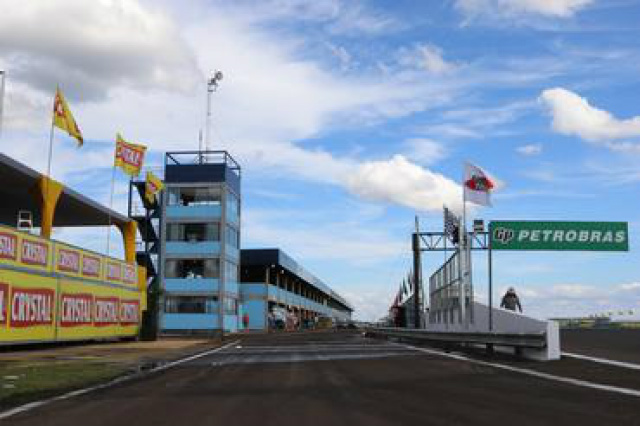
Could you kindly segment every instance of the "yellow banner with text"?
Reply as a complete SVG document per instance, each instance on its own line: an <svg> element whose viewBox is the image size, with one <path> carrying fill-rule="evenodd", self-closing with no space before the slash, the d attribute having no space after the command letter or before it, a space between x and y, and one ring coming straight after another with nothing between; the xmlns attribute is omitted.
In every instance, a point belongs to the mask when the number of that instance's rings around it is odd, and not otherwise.
<svg viewBox="0 0 640 426"><path fill-rule="evenodd" d="M143 285L138 283L138 278L144 280L144 267L139 271L137 265L100 255L65 244L44 239L0 226L0 344L19 343L59 340L75 340L132 336L138 333L143 310L146 309L146 293Z"/></svg>

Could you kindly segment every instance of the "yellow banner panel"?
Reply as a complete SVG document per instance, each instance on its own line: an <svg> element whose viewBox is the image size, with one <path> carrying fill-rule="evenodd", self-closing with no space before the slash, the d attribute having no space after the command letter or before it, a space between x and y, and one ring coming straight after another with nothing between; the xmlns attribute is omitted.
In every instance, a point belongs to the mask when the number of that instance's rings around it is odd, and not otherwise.
<svg viewBox="0 0 640 426"><path fill-rule="evenodd" d="M130 336L138 334L142 310L146 309L146 288L140 287L139 280L144 280L145 270L123 261L92 253L66 244L54 242L0 225L0 344L65 340L80 340Z"/></svg>
<svg viewBox="0 0 640 426"><path fill-rule="evenodd" d="M81 281L60 279L60 314L58 318L58 340L78 340L82 339L133 336L138 333L139 325L139 320L132 320L141 318L139 292L130 290Z"/></svg>
<svg viewBox="0 0 640 426"><path fill-rule="evenodd" d="M138 280L138 269L136 264L128 264L124 263L123 266L123 283L128 286L133 288L137 288Z"/></svg>
<svg viewBox="0 0 640 426"><path fill-rule="evenodd" d="M82 252L81 274L83 278L84 277L94 279L103 279L102 269L102 265L103 261L101 256L96 255L85 252Z"/></svg>
<svg viewBox="0 0 640 426"><path fill-rule="evenodd" d="M52 245L50 242L40 238L31 236L23 233L20 237L21 240L19 256L19 261L21 265L40 271L48 271L51 263L50 258L51 260Z"/></svg>
<svg viewBox="0 0 640 426"><path fill-rule="evenodd" d="M0 328L0 342L41 341L46 341L55 339L56 295L57 279L29 273L5 270L0 269L0 298L1 302L0 313L2 317Z"/></svg>
<svg viewBox="0 0 640 426"><path fill-rule="evenodd" d="M55 253L54 268L56 272L76 277L81 276L81 250L60 244L55 244Z"/></svg>
<svg viewBox="0 0 640 426"><path fill-rule="evenodd" d="M122 282L122 264L119 262L114 260L106 259L105 266L105 277L108 282L119 284Z"/></svg>
<svg viewBox="0 0 640 426"><path fill-rule="evenodd" d="M0 260L4 263L12 264L16 264L18 260L19 242L18 237L15 232L10 232L7 230L0 229Z"/></svg>

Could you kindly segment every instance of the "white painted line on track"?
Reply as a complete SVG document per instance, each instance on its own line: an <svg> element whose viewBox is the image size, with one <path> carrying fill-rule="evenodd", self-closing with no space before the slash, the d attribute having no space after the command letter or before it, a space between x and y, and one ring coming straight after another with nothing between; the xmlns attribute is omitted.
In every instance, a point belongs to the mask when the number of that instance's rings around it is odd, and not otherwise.
<svg viewBox="0 0 640 426"><path fill-rule="evenodd" d="M617 361L603 358L593 357L585 355L579 354L574 353L562 352L562 356L578 359L590 361L598 363L631 369L640 370L640 364L628 363L630 362Z"/></svg>
<svg viewBox="0 0 640 426"><path fill-rule="evenodd" d="M640 390L625 388L614 386L601 384L584 380L577 379L554 375L533 370L495 363L478 360L461 355L448 353L435 350L417 347L410 345L399 344L399 345L429 354L468 362L476 364L519 373L548 380L575 385L577 386L605 391L632 396L640 398Z"/></svg>
<svg viewBox="0 0 640 426"><path fill-rule="evenodd" d="M38 401L31 402L0 413L0 421L18 414L30 411L34 409L54 402L66 400L71 398L89 393L94 391L108 388L118 384L122 383L157 372L163 371L167 369L196 359L210 355L228 348L240 342L240 339L223 346L167 363L149 370L142 375L135 374L118 377L108 382L101 384L85 388L72 391L61 395Z"/></svg>

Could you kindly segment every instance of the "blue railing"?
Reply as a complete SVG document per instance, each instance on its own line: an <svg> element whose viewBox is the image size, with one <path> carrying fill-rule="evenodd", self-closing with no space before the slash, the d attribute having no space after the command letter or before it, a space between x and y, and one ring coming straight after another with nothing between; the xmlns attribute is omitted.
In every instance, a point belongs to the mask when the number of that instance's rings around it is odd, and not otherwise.
<svg viewBox="0 0 640 426"><path fill-rule="evenodd" d="M217 292L219 288L219 279L215 278L166 278L164 281L166 292Z"/></svg>
<svg viewBox="0 0 640 426"><path fill-rule="evenodd" d="M216 241L187 242L182 241L166 241L166 254L194 254L198 255L202 254L211 255L219 255L220 251L220 243Z"/></svg>
<svg viewBox="0 0 640 426"><path fill-rule="evenodd" d="M183 206L179 205L167 206L166 211L166 217L171 218L200 218L209 220L213 218L221 218L221 208L219 204L214 204L212 205L201 205Z"/></svg>

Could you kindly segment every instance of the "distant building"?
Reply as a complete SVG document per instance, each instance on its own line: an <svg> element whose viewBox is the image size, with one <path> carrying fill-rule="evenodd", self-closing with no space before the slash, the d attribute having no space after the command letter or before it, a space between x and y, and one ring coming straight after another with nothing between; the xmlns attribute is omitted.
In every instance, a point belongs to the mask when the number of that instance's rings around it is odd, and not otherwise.
<svg viewBox="0 0 640 426"><path fill-rule="evenodd" d="M247 315L249 320L248 328L254 330L263 330L269 328L269 316L275 317L280 312L285 311L296 317L302 327L315 324L317 318L326 317L337 323L350 321L353 309L348 302L281 250L277 249L242 249L241 254L241 283L240 287L243 315Z"/></svg>

